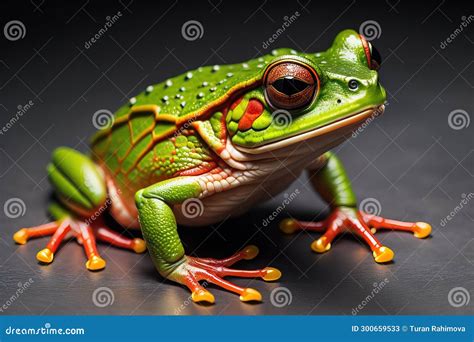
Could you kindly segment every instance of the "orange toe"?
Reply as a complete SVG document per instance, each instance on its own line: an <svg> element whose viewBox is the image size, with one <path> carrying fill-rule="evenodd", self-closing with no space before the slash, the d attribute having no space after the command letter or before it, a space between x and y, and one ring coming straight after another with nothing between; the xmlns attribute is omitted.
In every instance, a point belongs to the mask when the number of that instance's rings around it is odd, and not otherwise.
<svg viewBox="0 0 474 342"><path fill-rule="evenodd" d="M245 288L243 292L240 296L240 300L244 302L253 301L260 301L262 300L262 296L261 295L257 290L250 288Z"/></svg>
<svg viewBox="0 0 474 342"><path fill-rule="evenodd" d="M379 263L383 263L387 262L392 261L394 257L394 253L390 248L383 246L377 250L373 251L373 255L376 262Z"/></svg>
<svg viewBox="0 0 474 342"><path fill-rule="evenodd" d="M49 264L50 263L53 261L54 257L54 253L48 248L45 248L43 249L37 253L36 257L38 261Z"/></svg>
<svg viewBox="0 0 474 342"><path fill-rule="evenodd" d="M418 238L424 238L430 235L432 230L432 226L427 223L423 222L416 222L414 228L414 236Z"/></svg>

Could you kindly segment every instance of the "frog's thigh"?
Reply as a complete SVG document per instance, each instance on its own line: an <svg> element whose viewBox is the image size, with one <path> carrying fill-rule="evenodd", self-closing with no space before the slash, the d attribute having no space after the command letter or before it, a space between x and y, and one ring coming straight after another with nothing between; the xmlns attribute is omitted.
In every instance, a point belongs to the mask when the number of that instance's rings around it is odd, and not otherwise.
<svg viewBox="0 0 474 342"><path fill-rule="evenodd" d="M173 213L172 208L175 204L179 204L190 198L197 198L201 194L202 190L197 178L193 177L179 177L163 181L146 188L138 191L135 196L136 205L139 213L139 218L142 232L155 265L160 273L166 275L173 264L181 259L184 255L184 250L177 232L177 226L175 217Z"/></svg>
<svg viewBox="0 0 474 342"><path fill-rule="evenodd" d="M107 195L106 185L104 177L92 160L83 154L70 148L64 147L59 147L53 151L51 163L48 166L48 175L51 183L62 204L71 210L75 213L85 216L89 216L95 212L105 202Z"/></svg>

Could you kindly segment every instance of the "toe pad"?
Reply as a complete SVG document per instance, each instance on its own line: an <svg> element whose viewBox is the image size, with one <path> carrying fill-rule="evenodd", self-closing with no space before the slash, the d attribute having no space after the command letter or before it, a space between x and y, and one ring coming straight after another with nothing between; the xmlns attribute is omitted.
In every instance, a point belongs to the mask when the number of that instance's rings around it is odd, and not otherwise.
<svg viewBox="0 0 474 342"><path fill-rule="evenodd" d="M54 253L48 248L44 248L44 249L38 252L36 256L37 260L41 262L46 263L48 264L52 262L54 258Z"/></svg>
<svg viewBox="0 0 474 342"><path fill-rule="evenodd" d="M320 238L312 243L311 246L312 250L318 253L323 253L328 251L331 247L331 243L327 243L327 238L323 236L323 237Z"/></svg>
<svg viewBox="0 0 474 342"><path fill-rule="evenodd" d="M133 239L132 247L135 252L138 253L142 253L146 251L146 244L144 240L139 238L134 238L136 239Z"/></svg>
<svg viewBox="0 0 474 342"><path fill-rule="evenodd" d="M202 289L194 292L193 292L191 297L194 302L206 302L211 303L211 304L215 302L215 298L214 297L209 291Z"/></svg>
<svg viewBox="0 0 474 342"><path fill-rule="evenodd" d="M430 235L431 234L432 228L428 223L422 222L416 222L414 226L414 236L421 239L422 238L424 238Z"/></svg>
<svg viewBox="0 0 474 342"><path fill-rule="evenodd" d="M261 295L257 290L250 288L245 288L241 295L240 296L240 300L244 302L253 301L260 301L262 300L262 296Z"/></svg>
<svg viewBox="0 0 474 342"><path fill-rule="evenodd" d="M246 247L245 247L242 252L243 253L243 257L245 260L249 260L253 259L258 255L259 251L258 247L254 245L250 245Z"/></svg>
<svg viewBox="0 0 474 342"><path fill-rule="evenodd" d="M106 264L105 260L98 256L94 255L86 262L86 266L88 270L95 271L100 270L104 268L105 268Z"/></svg>
<svg viewBox="0 0 474 342"><path fill-rule="evenodd" d="M278 269L271 267L265 267L267 268L263 269L264 273L264 276L262 276L262 279L266 281L273 281L277 280L281 277L281 273Z"/></svg>
<svg viewBox="0 0 474 342"><path fill-rule="evenodd" d="M28 238L28 235L26 229L20 229L13 235L13 239L17 244L21 244L22 245L26 243Z"/></svg>
<svg viewBox="0 0 474 342"><path fill-rule="evenodd" d="M373 255L376 262L379 263L383 263L387 262L392 261L394 257L394 253L390 248L383 246L378 249L379 250L373 251Z"/></svg>
<svg viewBox="0 0 474 342"><path fill-rule="evenodd" d="M296 230L297 223L295 220L291 219L285 219L280 222L279 227L282 232L286 234L293 234Z"/></svg>

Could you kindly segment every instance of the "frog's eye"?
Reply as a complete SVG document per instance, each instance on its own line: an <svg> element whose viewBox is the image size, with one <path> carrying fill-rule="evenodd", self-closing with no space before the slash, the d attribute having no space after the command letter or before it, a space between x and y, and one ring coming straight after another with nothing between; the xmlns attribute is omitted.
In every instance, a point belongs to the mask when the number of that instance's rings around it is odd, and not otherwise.
<svg viewBox="0 0 474 342"><path fill-rule="evenodd" d="M370 51L371 57L371 63L372 69L377 70L379 69L382 63L382 58L380 53L376 48L376 47L369 42Z"/></svg>
<svg viewBox="0 0 474 342"><path fill-rule="evenodd" d="M276 108L286 109L290 110L299 109L306 107L313 102L319 86L319 80L316 71L309 66L291 61L281 61L276 64L268 68L264 76L265 95L268 103L272 106Z"/></svg>
<svg viewBox="0 0 474 342"><path fill-rule="evenodd" d="M369 69L376 70L380 68L382 61L381 55L377 49L361 35L360 34L360 39L361 39L364 50L366 56Z"/></svg>

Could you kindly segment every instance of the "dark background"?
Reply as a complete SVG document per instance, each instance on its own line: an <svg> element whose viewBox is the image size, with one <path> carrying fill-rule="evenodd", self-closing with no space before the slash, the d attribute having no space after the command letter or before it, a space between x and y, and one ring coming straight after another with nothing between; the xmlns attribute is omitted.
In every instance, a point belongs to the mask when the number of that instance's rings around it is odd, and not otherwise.
<svg viewBox="0 0 474 342"><path fill-rule="evenodd" d="M31 277L34 282L3 314L251 314L349 314L372 292L373 284L387 278L389 282L359 314L473 314L473 301L457 309L448 303L448 292L455 287L463 287L473 295L474 282L473 203L467 203L444 228L439 222L461 202L463 194L474 193L473 124L457 131L448 124L448 114L457 108L473 114L473 22L443 49L439 46L473 11L472 2L362 1L176 1L89 1L63 2L36 1L1 1L0 8L1 27L11 20L20 20L27 27L24 39L10 41L0 34L0 125L4 126L14 116L18 106L33 101L34 106L0 137L0 205L12 198L21 198L25 204L25 214L17 218L9 218L0 209L0 306L14 294L19 282L24 283ZM85 270L83 250L74 241L64 245L51 266L40 266L34 256L47 243L47 239L34 240L23 246L16 246L10 237L18 228L48 221L46 209L51 192L44 170L53 148L63 144L87 152L87 138L95 131L91 116L99 109L114 110L148 85L202 65L241 62L282 46L312 52L326 49L339 31L346 28L358 29L366 20L375 20L381 27L381 36L373 41L384 57L380 80L389 93L386 113L361 134L335 150L345 163L359 199L374 198L380 202L383 216L400 219L428 221L433 225L433 236L422 241L405 232L378 232L378 237L396 252L395 261L388 265L376 265L366 245L350 236L338 238L329 254L317 255L309 249L316 234L281 235L275 223L263 228L262 221L282 202L284 194L257 208L244 217L210 227L180 230L187 249L200 256L225 257L249 242L258 245L262 253L254 260L238 264L243 268L263 267L270 264L281 269L284 275L278 283L239 279L235 283L260 289L264 297L264 303L253 305L241 303L235 295L216 288L210 289L217 298L214 306L190 304L187 290L180 286L163 281L154 269L148 254L139 255L106 246L99 247L108 264L104 272L92 273ZM324 218L328 210L302 177L288 189L287 194L298 188L301 193L279 217ZM190 19L202 22L204 33L201 39L187 42L181 34L181 26ZM94 290L102 286L110 288L115 296L113 304L103 308L96 307L91 299ZM103 37L88 49L83 46L117 10L124 14ZM292 296L291 303L281 308L271 305L270 292L281 285L288 288ZM301 16L266 50L261 46L296 10Z"/></svg>

